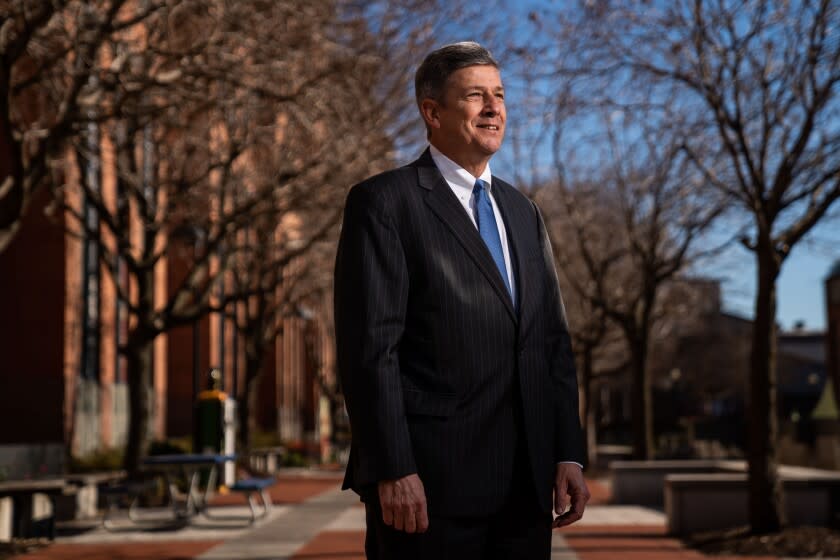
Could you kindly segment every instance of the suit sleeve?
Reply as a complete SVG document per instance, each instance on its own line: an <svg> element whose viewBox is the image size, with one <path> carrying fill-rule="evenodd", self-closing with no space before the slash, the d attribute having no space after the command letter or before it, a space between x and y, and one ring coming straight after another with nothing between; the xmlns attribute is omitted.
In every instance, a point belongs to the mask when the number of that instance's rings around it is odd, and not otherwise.
<svg viewBox="0 0 840 560"><path fill-rule="evenodd" d="M354 449L355 484L361 486L417 473L404 409L398 350L403 332L408 290L408 273L404 252L393 217L386 211L382 189L364 183L351 190L346 203L335 269L335 310L338 369L350 419Z"/></svg>
<svg viewBox="0 0 840 560"><path fill-rule="evenodd" d="M579 402L577 376L574 357L565 309L560 291L552 248L544 222L538 208L534 205L538 223L540 244L543 254L548 299L546 307L550 313L547 319L547 352L554 390L555 430L555 462L574 462L585 464L585 452L579 414Z"/></svg>

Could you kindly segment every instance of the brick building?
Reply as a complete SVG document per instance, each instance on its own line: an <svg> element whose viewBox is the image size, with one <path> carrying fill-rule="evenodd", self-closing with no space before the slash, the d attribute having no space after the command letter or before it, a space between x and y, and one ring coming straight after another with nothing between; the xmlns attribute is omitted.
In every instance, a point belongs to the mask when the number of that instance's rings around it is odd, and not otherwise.
<svg viewBox="0 0 840 560"><path fill-rule="evenodd" d="M5 319L0 330L0 353L6 361L0 371L0 453L11 470L25 475L23 462L33 469L59 469L65 454L84 455L98 449L121 446L126 438L127 396L125 364L117 345L124 340L127 318L108 276L90 254L94 246L65 233L62 222L45 216L46 196L42 196L30 209L18 236L0 258L0 308ZM213 313L193 325L178 328L158 337L153 350L155 410L151 423L153 439L189 436L192 432L193 403L197 389L204 389L206 374L211 367L222 367L226 392L244 399L242 342L235 334L231 321ZM259 391L259 407L254 413L260 430L277 432L281 438L318 444L323 435L321 392L314 368L332 371L332 345L325 326L323 306L316 306L297 317L286 319L273 351L267 357ZM183 264L174 259L163 259L156 274L156 290L162 298ZM319 353L315 361L308 347Z"/></svg>
<svg viewBox="0 0 840 560"><path fill-rule="evenodd" d="M127 273L114 276L102 266L97 240L86 237L65 215L48 215L50 195L45 188L30 205L19 233L0 257L0 311L4 320L0 330L0 354L5 360L0 376L0 477L33 475L59 469L68 455L82 456L99 449L120 447L125 443L128 418L128 395L125 360L118 351L127 336L129 312L117 296L118 289L132 293ZM295 316L284 320L283 329L265 360L257 410L253 411L260 430L277 433L282 439L321 444L325 437L324 406L318 375L332 379L332 344L329 334L329 304L311 300ZM240 400L244 397L243 371L244 361L243 343L229 318L213 312L192 325L175 328L156 338L152 353L152 414L150 420L151 439L188 438L193 430L193 404L211 366L223 370L224 390ZM94 229L99 227L96 209L83 198L80 183L101 194L104 204L116 205L118 184L114 151L103 124L89 126L78 135L81 145L68 148L50 181L64 187L66 202ZM185 274L190 247L168 252L156 265L153 276L155 305L163 303ZM36 94L21 102L20 112L27 121L36 123L40 111L50 110ZM141 28L125 41L142 50L143 32ZM148 156L144 138L140 144L139 168L145 171ZM110 64L108 52L102 53L101 65ZM9 171L0 161L0 180Z"/></svg>

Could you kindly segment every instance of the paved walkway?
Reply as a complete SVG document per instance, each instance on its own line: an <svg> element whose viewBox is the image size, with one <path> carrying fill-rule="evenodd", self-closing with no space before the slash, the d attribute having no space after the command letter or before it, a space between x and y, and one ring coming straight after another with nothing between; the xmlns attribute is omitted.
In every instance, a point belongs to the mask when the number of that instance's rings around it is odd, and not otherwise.
<svg viewBox="0 0 840 560"><path fill-rule="evenodd" d="M60 537L54 544L34 552L13 557L13 560L60 560L80 558L87 560L192 560L364 560L364 510L353 493L339 491L339 475L302 473L281 476L271 492L276 506L269 516L250 526L205 520L177 530L109 532L99 528L68 537ZM663 513L642 507L608 505L609 488L598 481L590 481L593 497L581 522L554 533L551 560L699 560L706 557L699 553L684 549L678 540L667 538ZM241 495L218 496L214 504L227 507L227 513L247 513ZM752 556L750 560L770 560ZM725 556L716 560L731 560Z"/></svg>

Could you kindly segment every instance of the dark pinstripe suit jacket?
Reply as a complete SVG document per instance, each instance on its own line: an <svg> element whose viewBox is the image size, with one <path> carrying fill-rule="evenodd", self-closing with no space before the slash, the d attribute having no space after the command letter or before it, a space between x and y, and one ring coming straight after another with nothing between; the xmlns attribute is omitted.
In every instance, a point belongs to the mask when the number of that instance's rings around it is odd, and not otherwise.
<svg viewBox="0 0 840 560"><path fill-rule="evenodd" d="M492 192L505 222L517 287L517 306L513 305L500 274L478 232L427 152L410 165L375 176L352 188L347 199L335 270L335 311L338 369L351 421L352 443L345 484L363 495L379 481L418 472L424 484L430 512L446 515L483 515L499 510L510 486L517 443L528 452L533 478L543 509L550 510L556 461L583 461L576 378L568 331L544 225L535 205L510 185L493 177Z"/></svg>

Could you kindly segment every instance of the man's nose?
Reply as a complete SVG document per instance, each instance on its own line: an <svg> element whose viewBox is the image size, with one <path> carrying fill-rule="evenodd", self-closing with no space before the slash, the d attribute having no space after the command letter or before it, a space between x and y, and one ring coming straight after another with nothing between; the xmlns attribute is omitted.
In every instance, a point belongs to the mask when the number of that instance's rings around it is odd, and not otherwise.
<svg viewBox="0 0 840 560"><path fill-rule="evenodd" d="M491 98L486 101L482 112L484 116L495 116L500 113L501 109L502 102L497 98Z"/></svg>
<svg viewBox="0 0 840 560"><path fill-rule="evenodd" d="M494 116L499 114L504 103L502 99L494 93L486 92L484 95L484 106L482 112L483 116Z"/></svg>

